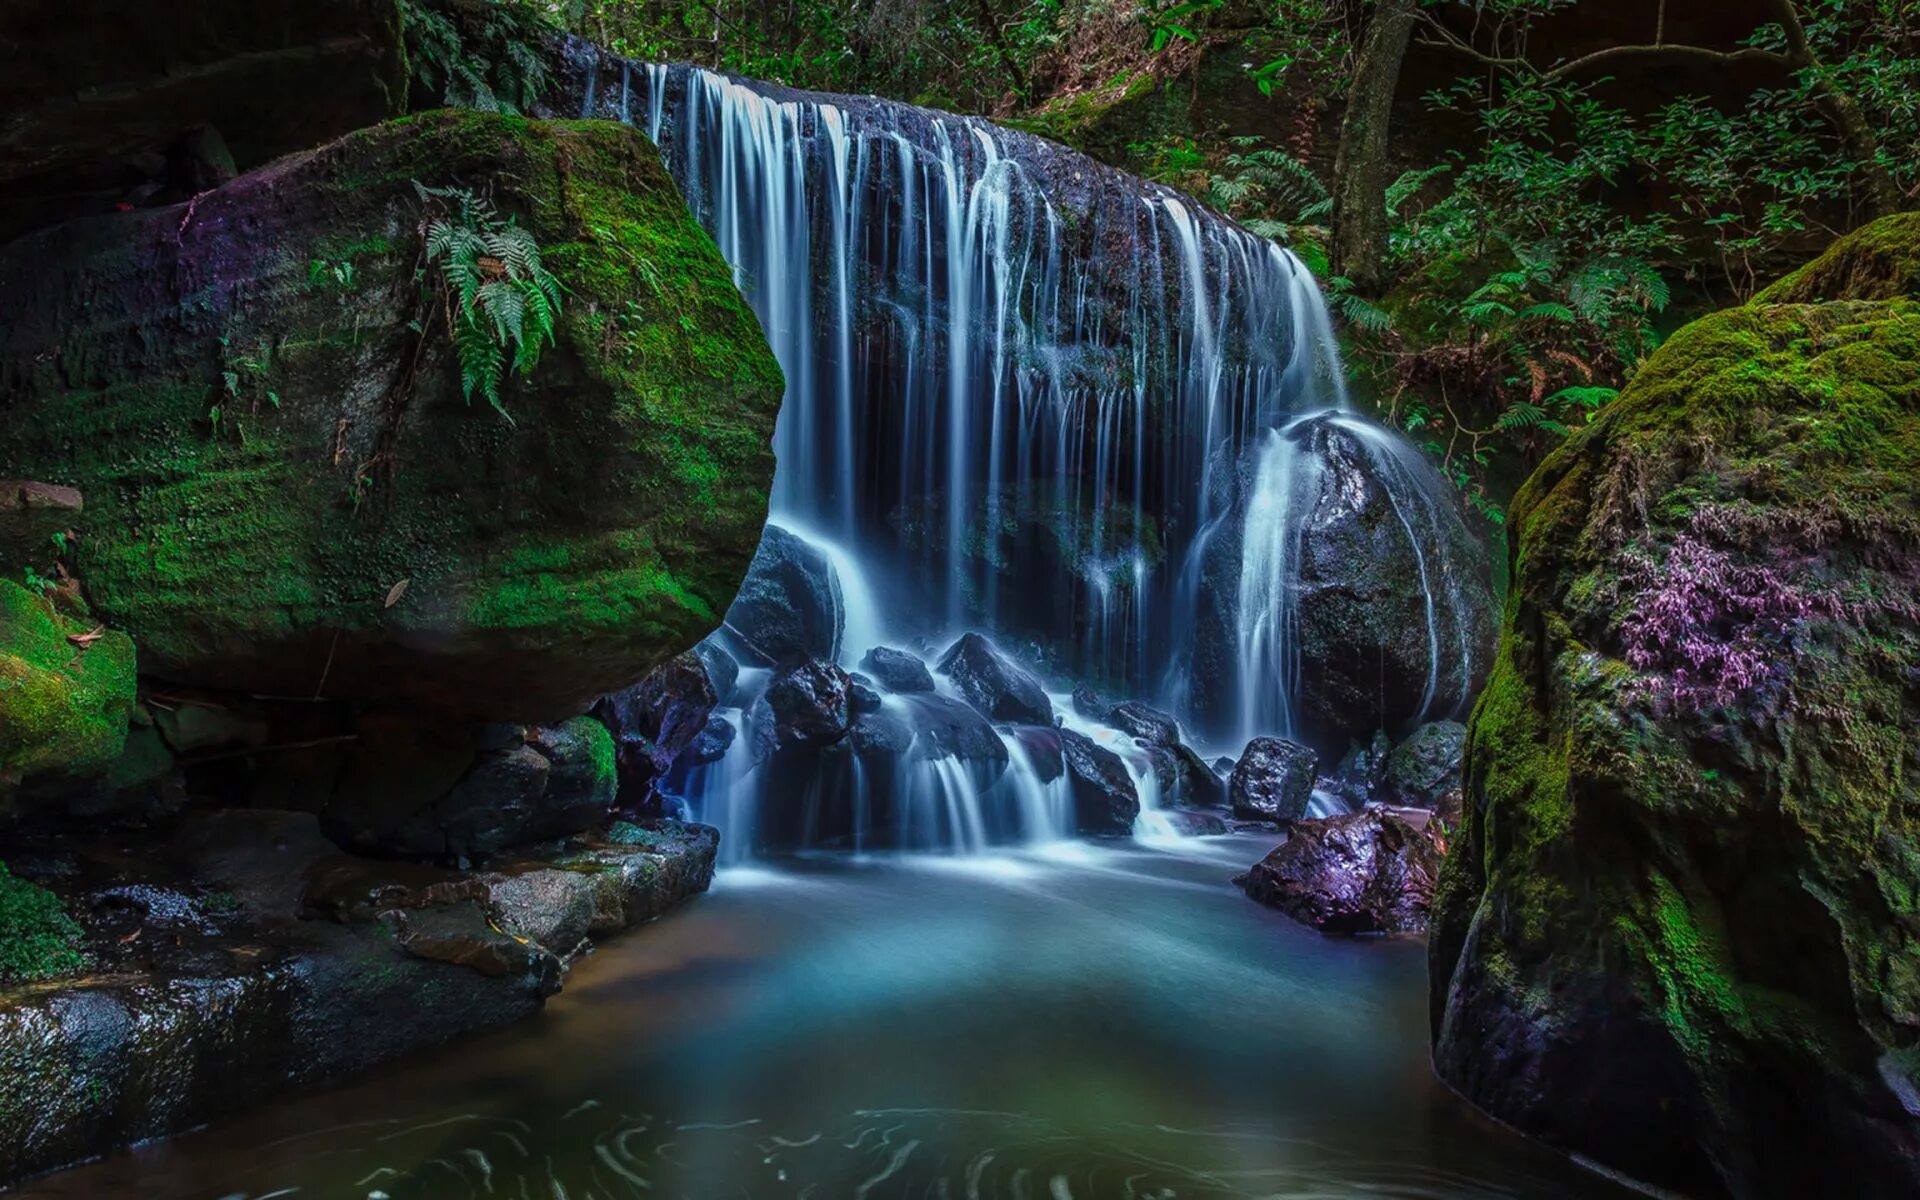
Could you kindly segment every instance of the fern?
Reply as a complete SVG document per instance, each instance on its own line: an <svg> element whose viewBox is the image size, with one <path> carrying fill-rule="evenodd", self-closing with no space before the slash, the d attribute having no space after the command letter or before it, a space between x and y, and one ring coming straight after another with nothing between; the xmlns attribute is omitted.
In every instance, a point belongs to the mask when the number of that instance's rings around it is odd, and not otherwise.
<svg viewBox="0 0 1920 1200"><path fill-rule="evenodd" d="M416 182L415 187L429 213L421 224L426 261L439 269L450 330L461 372L463 394L470 403L477 390L494 409L510 420L499 391L508 365L524 377L534 369L544 344L552 344L564 288L543 265L539 244L530 231L497 213L489 200L462 188L431 188Z"/></svg>

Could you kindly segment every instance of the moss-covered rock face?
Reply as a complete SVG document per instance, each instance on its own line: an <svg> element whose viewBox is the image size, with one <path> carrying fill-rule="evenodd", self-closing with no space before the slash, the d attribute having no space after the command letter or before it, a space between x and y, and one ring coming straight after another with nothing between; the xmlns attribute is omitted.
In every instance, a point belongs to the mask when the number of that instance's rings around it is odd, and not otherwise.
<svg viewBox="0 0 1920 1200"><path fill-rule="evenodd" d="M87 497L73 566L96 613L140 643L143 672L166 679L255 692L408 703L481 719L553 720L632 680L717 626L749 562L765 513L781 374L715 246L690 218L650 144L625 126L437 112L377 126L234 181L190 204L76 223L17 241L0 255L0 474L79 487ZM434 273L421 278L423 205L414 183L479 191L533 231L567 293L555 340L529 377L511 377L502 399L513 420L464 401Z"/></svg>
<svg viewBox="0 0 1920 1200"><path fill-rule="evenodd" d="M52 600L6 579L0 579L0 823L35 793L68 788L104 778L123 754L136 691L134 643L124 634L102 629L59 612Z"/></svg>
<svg viewBox="0 0 1920 1200"><path fill-rule="evenodd" d="M1920 1194L1920 648L1920 303L1862 284L1863 301L1833 281L1868 277L1845 270L1809 287L1830 303L1761 303L1720 313L1677 333L1601 420L1568 441L1524 487L1513 508L1514 581L1498 663L1471 724L1465 765L1466 827L1440 881L1431 951L1436 1068L1450 1083L1501 1120L1633 1176L1696 1196L1774 1196L1829 1191L1869 1198ZM1900 217L1852 240L1917 243L1914 222ZM1793 280L1768 296L1798 295Z"/></svg>

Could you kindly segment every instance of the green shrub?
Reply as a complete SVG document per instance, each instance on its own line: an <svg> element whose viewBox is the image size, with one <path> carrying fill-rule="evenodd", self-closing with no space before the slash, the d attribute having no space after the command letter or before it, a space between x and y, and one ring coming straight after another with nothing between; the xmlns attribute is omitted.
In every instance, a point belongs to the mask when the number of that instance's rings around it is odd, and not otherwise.
<svg viewBox="0 0 1920 1200"><path fill-rule="evenodd" d="M0 863L0 983L26 982L74 973L87 966L87 957L80 947L82 930L65 911L60 900L45 889L12 875L4 863Z"/></svg>

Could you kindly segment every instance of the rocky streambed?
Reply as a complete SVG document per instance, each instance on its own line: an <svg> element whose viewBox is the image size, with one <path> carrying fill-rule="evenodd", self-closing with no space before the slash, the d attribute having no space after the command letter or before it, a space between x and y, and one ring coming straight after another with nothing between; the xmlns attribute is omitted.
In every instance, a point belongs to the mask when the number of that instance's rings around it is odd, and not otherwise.
<svg viewBox="0 0 1920 1200"><path fill-rule="evenodd" d="M7 895L44 886L79 926L69 950L84 956L84 968L59 980L0 989L0 1183L66 1165L118 1145L160 1137L240 1112L291 1089L333 1082L410 1051L525 1018L562 989L572 963L602 939L648 921L709 886L718 838L708 827L665 823L646 829L630 824L501 857L480 871L347 856L323 836L311 813L228 810L193 814L162 840L109 835L24 844L12 850Z"/></svg>

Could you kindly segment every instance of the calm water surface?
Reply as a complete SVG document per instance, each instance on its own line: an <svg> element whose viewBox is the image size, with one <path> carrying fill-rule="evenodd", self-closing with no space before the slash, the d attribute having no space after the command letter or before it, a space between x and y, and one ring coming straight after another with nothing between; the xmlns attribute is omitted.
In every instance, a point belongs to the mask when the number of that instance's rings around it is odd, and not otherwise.
<svg viewBox="0 0 1920 1200"><path fill-rule="evenodd" d="M390 1200L687 1198L1112 1200L1240 1197L1615 1200L1627 1194L1472 1116L1430 1078L1424 1036L1424 949L1419 943L1330 941L1250 902L1227 882L1269 844L1237 837L1162 849L1068 846L987 859L819 858L723 872L711 895L576 966L568 991L532 1023L407 1062L344 1089L282 1102L251 1116L29 1185L22 1196L232 1200Z"/></svg>

